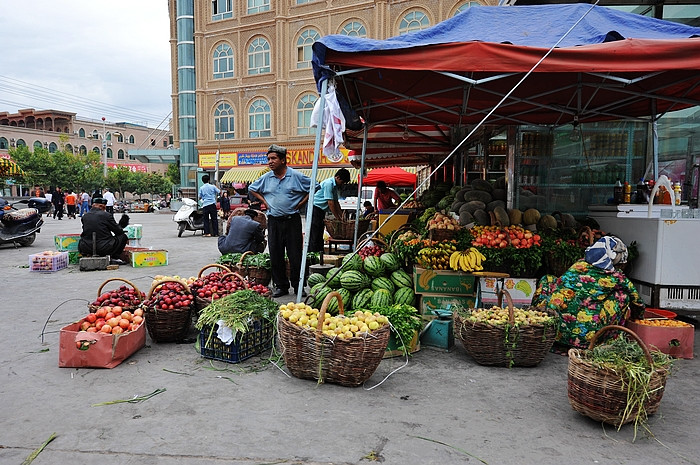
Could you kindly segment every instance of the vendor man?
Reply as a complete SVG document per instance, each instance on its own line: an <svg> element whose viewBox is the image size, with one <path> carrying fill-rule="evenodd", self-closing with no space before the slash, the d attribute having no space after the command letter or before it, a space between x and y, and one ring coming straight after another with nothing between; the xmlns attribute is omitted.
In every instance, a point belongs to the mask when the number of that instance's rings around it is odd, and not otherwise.
<svg viewBox="0 0 700 465"><path fill-rule="evenodd" d="M123 214L118 225L112 215L106 211L107 200L101 197L93 198L92 209L81 218L83 229L78 246L80 253L86 256L93 256L93 233L95 234L96 240L96 252L97 256L110 256L110 260L111 264L121 265L126 263L120 259L120 257L128 241L127 235L123 229L129 224L129 219L128 215Z"/></svg>
<svg viewBox="0 0 700 465"><path fill-rule="evenodd" d="M264 231L260 223L254 220L257 216L257 211L252 209L247 209L243 215L237 216L233 216L229 224L229 230L227 235L218 238L218 248L221 254L238 253L243 253L249 251L256 253L260 253L264 251L265 246L264 241Z"/></svg>
<svg viewBox="0 0 700 465"><path fill-rule="evenodd" d="M328 212L332 213L336 219L341 220L343 216L338 199L338 188L350 181L350 173L346 168L341 168L336 173L333 178L328 178L320 183L320 188L315 193L313 203L314 204L310 234L309 251L314 252L323 252L324 248L324 241L323 237L324 229L324 220Z"/></svg>

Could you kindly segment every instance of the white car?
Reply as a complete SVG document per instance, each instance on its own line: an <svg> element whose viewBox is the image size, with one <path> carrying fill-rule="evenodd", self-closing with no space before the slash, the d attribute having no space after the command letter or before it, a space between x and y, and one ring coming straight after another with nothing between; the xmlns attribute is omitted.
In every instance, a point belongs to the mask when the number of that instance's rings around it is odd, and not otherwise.
<svg viewBox="0 0 700 465"><path fill-rule="evenodd" d="M357 206L357 195L338 199L342 210L348 211L352 213L356 212ZM360 203L360 211L364 210L362 206L365 201L369 201L373 204L374 194L376 187L374 186L363 186L362 191L362 199Z"/></svg>

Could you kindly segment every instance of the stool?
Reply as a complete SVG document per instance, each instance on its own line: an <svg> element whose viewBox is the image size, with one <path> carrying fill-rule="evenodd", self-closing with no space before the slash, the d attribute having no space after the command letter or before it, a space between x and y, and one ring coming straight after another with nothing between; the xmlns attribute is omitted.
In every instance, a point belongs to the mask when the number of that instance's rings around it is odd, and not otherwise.
<svg viewBox="0 0 700 465"><path fill-rule="evenodd" d="M352 250L353 240L349 239L337 239L329 238L328 243L329 255L338 254L349 254ZM342 250L338 249L338 245L347 245L349 246L348 250Z"/></svg>

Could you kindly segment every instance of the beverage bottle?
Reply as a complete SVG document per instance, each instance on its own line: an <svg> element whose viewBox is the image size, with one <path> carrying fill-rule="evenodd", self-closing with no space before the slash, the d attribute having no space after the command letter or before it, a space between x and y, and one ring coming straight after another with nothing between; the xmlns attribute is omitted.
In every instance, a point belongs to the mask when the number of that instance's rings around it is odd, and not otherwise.
<svg viewBox="0 0 700 465"><path fill-rule="evenodd" d="M623 203L624 197L624 188L622 183L621 182L620 178L617 178L616 182L614 186L614 202L615 204L619 204Z"/></svg>
<svg viewBox="0 0 700 465"><path fill-rule="evenodd" d="M631 203L631 185L626 181L625 180L623 191L623 201L626 205Z"/></svg>
<svg viewBox="0 0 700 465"><path fill-rule="evenodd" d="M643 178L638 181L636 192L636 204L645 204L649 202L647 187Z"/></svg>
<svg viewBox="0 0 700 465"><path fill-rule="evenodd" d="M681 201L682 191L680 182L676 182L673 187L675 198L675 205L680 205Z"/></svg>

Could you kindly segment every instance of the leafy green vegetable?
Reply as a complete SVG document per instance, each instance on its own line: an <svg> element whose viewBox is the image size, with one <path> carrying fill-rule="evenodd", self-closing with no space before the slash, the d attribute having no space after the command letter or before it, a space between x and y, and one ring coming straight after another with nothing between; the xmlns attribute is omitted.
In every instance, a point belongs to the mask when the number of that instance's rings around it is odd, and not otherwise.
<svg viewBox="0 0 700 465"><path fill-rule="evenodd" d="M410 350L410 344L416 331L420 331L423 327L416 308L412 306L404 304L399 304L386 307L375 307L371 309L389 318L392 327L392 331L395 335L397 340L401 345L396 349L406 352Z"/></svg>
<svg viewBox="0 0 700 465"><path fill-rule="evenodd" d="M231 264L235 265L239 262L242 255L242 253L231 253L229 254L225 254L219 257L217 261L218 264L228 265Z"/></svg>
<svg viewBox="0 0 700 465"><path fill-rule="evenodd" d="M213 328L219 320L223 320L225 325L234 331L247 332L250 321L260 318L271 320L275 317L278 309L277 303L260 295L254 291L248 290L240 290L218 299L213 300L210 304L203 309L195 326L199 330L206 326Z"/></svg>

